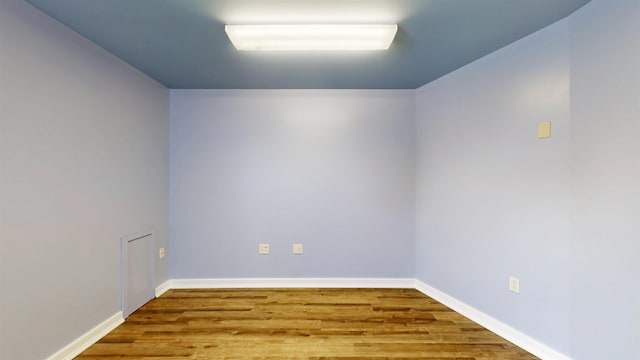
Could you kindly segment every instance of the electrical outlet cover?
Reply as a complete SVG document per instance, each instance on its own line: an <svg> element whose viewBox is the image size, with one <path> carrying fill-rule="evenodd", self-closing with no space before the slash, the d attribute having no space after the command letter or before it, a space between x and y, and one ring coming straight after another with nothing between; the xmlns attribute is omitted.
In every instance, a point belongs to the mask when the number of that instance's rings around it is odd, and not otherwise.
<svg viewBox="0 0 640 360"><path fill-rule="evenodd" d="M269 244L259 244L259 254L260 254L264 255L269 254Z"/></svg>
<svg viewBox="0 0 640 360"><path fill-rule="evenodd" d="M302 254L303 252L303 245L301 244L293 244L293 254Z"/></svg>
<svg viewBox="0 0 640 360"><path fill-rule="evenodd" d="M520 292L520 288L519 279L512 276L510 276L509 279L509 290L515 293L519 293Z"/></svg>

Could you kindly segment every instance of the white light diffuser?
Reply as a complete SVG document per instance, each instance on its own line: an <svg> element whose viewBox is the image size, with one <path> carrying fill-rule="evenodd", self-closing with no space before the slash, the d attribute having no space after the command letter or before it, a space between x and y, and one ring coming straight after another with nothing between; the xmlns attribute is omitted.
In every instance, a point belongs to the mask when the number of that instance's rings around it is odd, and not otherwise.
<svg viewBox="0 0 640 360"><path fill-rule="evenodd" d="M387 50L394 38L397 31L397 25L346 25L342 24L336 25L315 25L306 24L302 25L226 25L225 30L229 38L237 50L297 51L342 51L365 50Z"/></svg>

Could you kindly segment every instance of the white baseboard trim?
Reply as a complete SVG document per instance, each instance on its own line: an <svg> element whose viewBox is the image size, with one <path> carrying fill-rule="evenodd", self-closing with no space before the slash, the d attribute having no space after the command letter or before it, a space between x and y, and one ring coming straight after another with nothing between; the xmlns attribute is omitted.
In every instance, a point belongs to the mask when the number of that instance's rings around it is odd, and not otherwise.
<svg viewBox="0 0 640 360"><path fill-rule="evenodd" d="M542 359L547 360L571 360L571 358L515 329L492 317L457 299L441 291L416 279L414 288L459 313L525 350Z"/></svg>
<svg viewBox="0 0 640 360"><path fill-rule="evenodd" d="M410 278L233 278L229 279L175 279L169 280L169 288L174 289L197 288L353 288L414 288L415 280Z"/></svg>
<svg viewBox="0 0 640 360"><path fill-rule="evenodd" d="M79 337L69 344L48 358L46 360L71 360L117 327L124 322L123 313L121 310L84 334Z"/></svg>
<svg viewBox="0 0 640 360"><path fill-rule="evenodd" d="M571 358L488 315L457 299L437 289L418 280L410 278L230 278L226 279L174 279L168 280L156 287L155 292L157 298L170 289L211 288L413 288L436 300L516 345L545 360L571 360ZM85 350L111 331L124 322L123 313L118 312L51 356L46 360L70 360Z"/></svg>
<svg viewBox="0 0 640 360"><path fill-rule="evenodd" d="M155 288L155 296L156 298L159 297L166 292L171 289L171 285L170 280L168 280L159 285Z"/></svg>

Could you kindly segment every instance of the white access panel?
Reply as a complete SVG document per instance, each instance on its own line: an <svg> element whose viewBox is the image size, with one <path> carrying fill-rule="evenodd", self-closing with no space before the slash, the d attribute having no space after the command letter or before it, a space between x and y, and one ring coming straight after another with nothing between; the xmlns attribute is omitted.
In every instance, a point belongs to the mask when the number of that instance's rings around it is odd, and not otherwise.
<svg viewBox="0 0 640 360"><path fill-rule="evenodd" d="M121 301L123 314L125 318L149 301L154 298L153 278L154 268L153 236L151 232L142 232L123 236L121 241L122 259L122 287L121 291L122 297Z"/></svg>

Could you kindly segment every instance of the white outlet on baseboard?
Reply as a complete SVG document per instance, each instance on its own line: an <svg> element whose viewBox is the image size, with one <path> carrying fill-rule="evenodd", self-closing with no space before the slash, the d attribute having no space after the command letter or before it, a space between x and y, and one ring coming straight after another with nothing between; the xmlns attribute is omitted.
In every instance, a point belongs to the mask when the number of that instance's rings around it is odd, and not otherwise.
<svg viewBox="0 0 640 360"><path fill-rule="evenodd" d="M165 248L163 247L161 248L159 248L159 259L163 259L165 256Z"/></svg>
<svg viewBox="0 0 640 360"><path fill-rule="evenodd" d="M303 254L303 244L293 244L293 254L300 255L298 254Z"/></svg>
<svg viewBox="0 0 640 360"><path fill-rule="evenodd" d="M509 290L515 293L519 293L520 291L520 286L519 279L515 277L511 276L509 278Z"/></svg>
<svg viewBox="0 0 640 360"><path fill-rule="evenodd" d="M260 254L264 255L269 254L269 244L259 244L259 254Z"/></svg>

